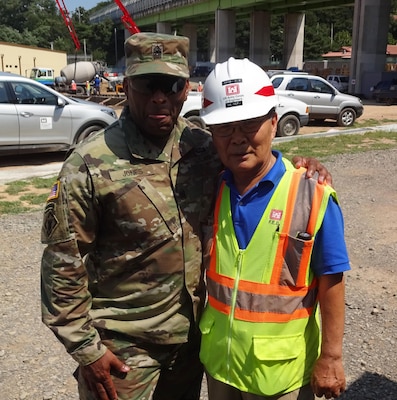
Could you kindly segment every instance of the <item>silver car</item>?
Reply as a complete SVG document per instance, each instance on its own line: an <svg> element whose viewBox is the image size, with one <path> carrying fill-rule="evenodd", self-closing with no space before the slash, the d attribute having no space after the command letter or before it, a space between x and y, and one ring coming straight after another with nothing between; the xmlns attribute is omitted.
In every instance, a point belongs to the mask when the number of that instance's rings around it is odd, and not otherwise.
<svg viewBox="0 0 397 400"><path fill-rule="evenodd" d="M117 115L113 109L96 103L71 98L63 95L35 81L15 74L0 72L0 154L32 153L50 151L65 151L95 132L111 124L117 120Z"/></svg>
<svg viewBox="0 0 397 400"><path fill-rule="evenodd" d="M270 78L277 94L303 101L309 106L309 119L314 120L322 120L329 119L336 120L338 125L347 127L353 125L356 119L363 114L363 104L359 98L351 95L341 93L324 79L318 76L302 73L285 73L273 74Z"/></svg>

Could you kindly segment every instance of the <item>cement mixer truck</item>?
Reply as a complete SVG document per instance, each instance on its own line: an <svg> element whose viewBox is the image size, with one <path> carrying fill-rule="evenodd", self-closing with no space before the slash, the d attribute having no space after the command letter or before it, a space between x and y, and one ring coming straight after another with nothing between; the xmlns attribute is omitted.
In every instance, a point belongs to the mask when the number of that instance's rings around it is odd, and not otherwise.
<svg viewBox="0 0 397 400"><path fill-rule="evenodd" d="M80 61L78 62L66 65L60 72L61 76L55 77L53 68L36 67L31 69L30 78L49 86L60 92L71 92L70 86L73 79L76 84L76 94L85 94L86 81L92 82L96 75L108 81L111 79L105 75L106 68L99 62Z"/></svg>

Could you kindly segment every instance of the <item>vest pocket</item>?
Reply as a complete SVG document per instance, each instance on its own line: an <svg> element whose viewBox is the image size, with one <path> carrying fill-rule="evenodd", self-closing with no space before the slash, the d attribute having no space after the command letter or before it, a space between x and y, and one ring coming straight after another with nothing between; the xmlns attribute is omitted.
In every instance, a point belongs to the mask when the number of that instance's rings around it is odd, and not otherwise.
<svg viewBox="0 0 397 400"><path fill-rule="evenodd" d="M252 361L251 366L247 365L247 370L243 373L250 374L252 383L255 387L254 392L270 396L284 392L287 388L299 387L304 371L304 355L305 341L302 334L282 336L254 336L252 340L252 358L248 356Z"/></svg>
<svg viewBox="0 0 397 400"><path fill-rule="evenodd" d="M226 336L224 330L221 336L214 330L215 318L207 308L201 318L199 325L202 335L200 351L200 360L210 373L214 373L226 367L226 355L222 353L226 348ZM215 353L217 357L213 357Z"/></svg>
<svg viewBox="0 0 397 400"><path fill-rule="evenodd" d="M279 361L296 359L303 350L304 346L304 339L302 333L297 335L279 336L254 336L252 340L253 350L256 359L260 361Z"/></svg>
<svg viewBox="0 0 397 400"><path fill-rule="evenodd" d="M281 277L280 281L285 284L293 285L299 287L303 287L309 285L306 281L307 277L307 273L310 263L310 259L314 243L314 239L312 238L306 241L290 236L288 236L288 240L284 257L284 261L286 266L284 273Z"/></svg>

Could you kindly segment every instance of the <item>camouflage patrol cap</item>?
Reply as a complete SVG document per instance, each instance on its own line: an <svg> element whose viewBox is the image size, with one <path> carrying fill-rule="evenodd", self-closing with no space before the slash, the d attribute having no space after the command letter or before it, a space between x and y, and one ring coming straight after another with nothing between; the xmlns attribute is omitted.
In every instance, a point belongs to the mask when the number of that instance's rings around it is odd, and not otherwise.
<svg viewBox="0 0 397 400"><path fill-rule="evenodd" d="M146 74L164 74L178 76L185 78L189 78L188 58L189 44L189 40L187 37L156 33L145 33L141 32L133 35L126 40L125 45L126 67L125 76L134 76Z"/></svg>

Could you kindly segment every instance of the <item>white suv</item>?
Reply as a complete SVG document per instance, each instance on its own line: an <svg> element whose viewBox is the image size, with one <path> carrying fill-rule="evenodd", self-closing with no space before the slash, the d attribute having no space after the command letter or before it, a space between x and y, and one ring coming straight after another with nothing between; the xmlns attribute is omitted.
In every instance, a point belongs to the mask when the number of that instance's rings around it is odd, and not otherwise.
<svg viewBox="0 0 397 400"><path fill-rule="evenodd" d="M348 91L349 83L349 78L348 76L338 75L327 75L326 80L330 83L337 89L341 92L344 93Z"/></svg>
<svg viewBox="0 0 397 400"><path fill-rule="evenodd" d="M278 105L276 109L278 116L277 136L292 136L298 134L300 127L308 124L309 119L308 106L304 103L300 101L282 96L278 96ZM203 128L205 128L205 122L200 118L201 100L202 93L200 92L190 91L181 111L181 115L190 120L194 123Z"/></svg>
<svg viewBox="0 0 397 400"><path fill-rule="evenodd" d="M36 153L48 151L67 151L74 145L93 133L111 124L117 120L117 116L114 110L108 107L91 102L67 97L36 81L15 74L0 72L0 121L1 125L0 142L0 154Z"/></svg>
<svg viewBox="0 0 397 400"><path fill-rule="evenodd" d="M334 87L324 79L318 76L300 73L290 73L285 72L272 75L270 79L275 89L278 94L303 101L309 106L309 118L312 120L322 120L329 119L336 120L338 125L347 127L353 125L356 119L363 114L363 105L360 99L357 97L341 93Z"/></svg>

